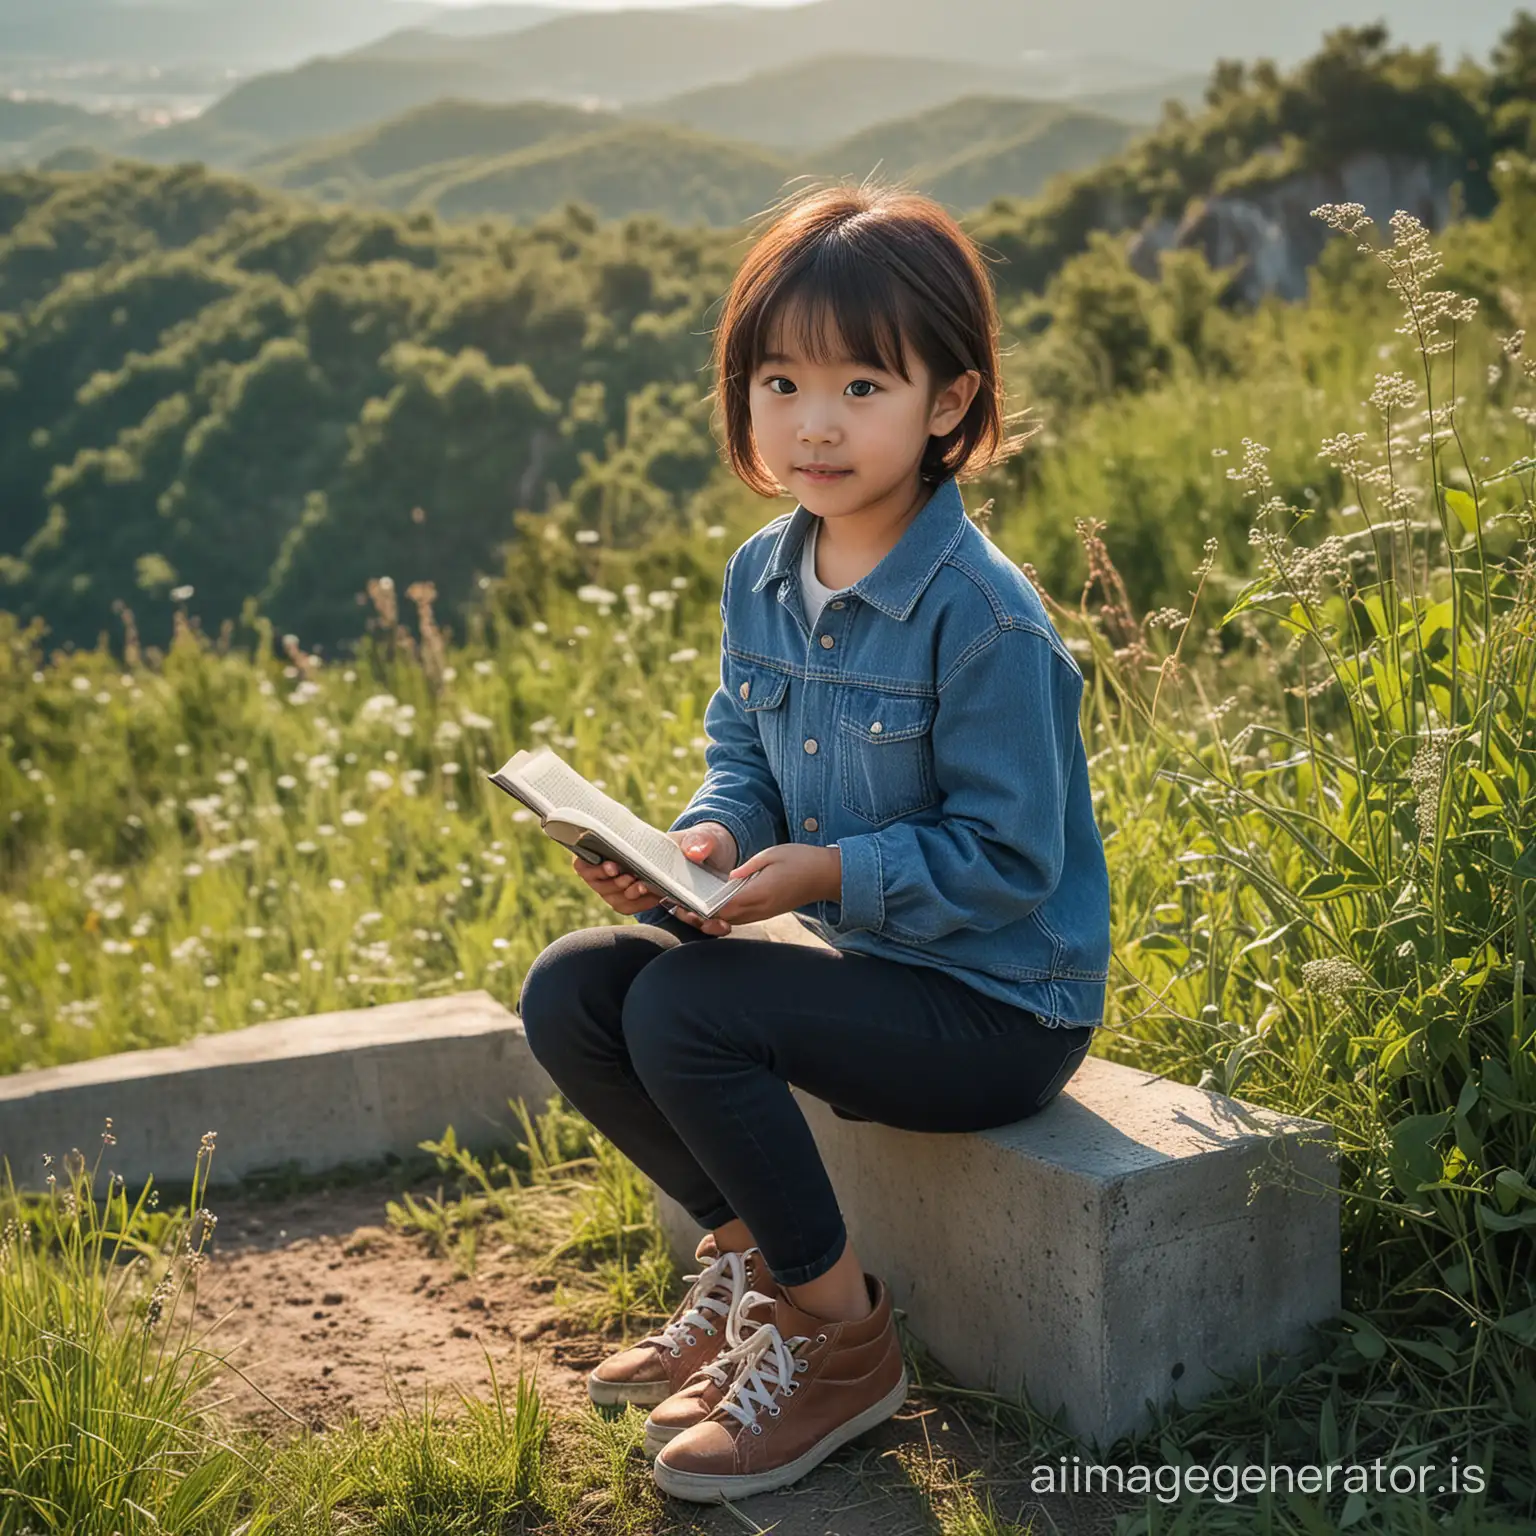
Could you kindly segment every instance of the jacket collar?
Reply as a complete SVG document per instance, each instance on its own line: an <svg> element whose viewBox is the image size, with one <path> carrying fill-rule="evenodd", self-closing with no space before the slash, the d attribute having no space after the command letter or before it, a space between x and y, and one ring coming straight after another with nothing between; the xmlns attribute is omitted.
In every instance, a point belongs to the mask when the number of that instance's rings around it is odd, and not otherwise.
<svg viewBox="0 0 1536 1536"><path fill-rule="evenodd" d="M952 476L941 483L896 544L874 568L847 589L894 619L905 620L934 575L958 544L968 520L958 484ZM815 515L798 504L779 534L767 566L754 585L753 592L759 592L771 582L787 577L797 566L801 545Z"/></svg>

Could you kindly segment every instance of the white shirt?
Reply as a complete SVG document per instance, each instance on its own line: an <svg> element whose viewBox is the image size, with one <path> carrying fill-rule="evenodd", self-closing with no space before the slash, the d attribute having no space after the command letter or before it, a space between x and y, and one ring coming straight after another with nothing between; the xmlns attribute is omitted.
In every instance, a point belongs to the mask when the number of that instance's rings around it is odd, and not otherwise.
<svg viewBox="0 0 1536 1536"><path fill-rule="evenodd" d="M813 521L803 540L800 569L803 603L808 625L814 628L823 606L836 590L828 587L818 580L815 573L815 549L822 521L818 518Z"/></svg>

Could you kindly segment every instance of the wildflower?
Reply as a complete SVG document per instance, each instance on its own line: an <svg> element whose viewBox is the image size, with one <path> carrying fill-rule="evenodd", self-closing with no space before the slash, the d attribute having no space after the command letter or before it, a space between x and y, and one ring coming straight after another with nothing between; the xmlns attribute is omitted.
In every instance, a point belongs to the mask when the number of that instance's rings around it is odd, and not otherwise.
<svg viewBox="0 0 1536 1536"><path fill-rule="evenodd" d="M1418 745L1407 771L1417 801L1416 818L1421 841L1430 841L1434 837L1446 762L1455 730L1448 728L1437 728L1428 732Z"/></svg>
<svg viewBox="0 0 1536 1536"><path fill-rule="evenodd" d="M353 827L365 824L368 819L366 813L353 809L342 812L341 821L344 826Z"/></svg>
<svg viewBox="0 0 1536 1536"><path fill-rule="evenodd" d="M1410 410L1417 402L1417 389L1400 371L1389 375L1378 374L1369 401L1384 417L1389 417L1393 409Z"/></svg>
<svg viewBox="0 0 1536 1536"><path fill-rule="evenodd" d="M585 545L596 544L600 537L598 530L582 529L576 532L574 536L576 543Z"/></svg>
<svg viewBox="0 0 1536 1536"><path fill-rule="evenodd" d="M168 1273L156 1286L151 1295L145 1319L145 1332L151 1330L160 1320L165 1303L170 1297L174 1289L174 1280Z"/></svg>
<svg viewBox="0 0 1536 1536"><path fill-rule="evenodd" d="M313 853L317 851L317 845L311 840L305 839L298 842L294 845L296 851L303 854Z"/></svg>
<svg viewBox="0 0 1536 1536"><path fill-rule="evenodd" d="M452 777L456 775L460 772L460 765L456 762L448 762L441 765L440 772L446 777Z"/></svg>
<svg viewBox="0 0 1536 1536"><path fill-rule="evenodd" d="M668 658L669 663L676 664L682 664L696 660L700 652L695 648L690 647L681 649L670 654Z"/></svg>
<svg viewBox="0 0 1536 1536"><path fill-rule="evenodd" d="M205 988L211 990L221 986L221 978L215 974L209 974L204 976L203 980Z"/></svg>
<svg viewBox="0 0 1536 1536"><path fill-rule="evenodd" d="M294 790L297 786L297 780L293 775L285 774L278 777L276 784L279 789L288 790Z"/></svg>
<svg viewBox="0 0 1536 1536"><path fill-rule="evenodd" d="M366 782L369 788L379 792L386 791L393 786L394 780L392 775L384 770L375 769L369 771L366 776Z"/></svg>
<svg viewBox="0 0 1536 1536"><path fill-rule="evenodd" d="M1243 461L1240 466L1226 471L1226 478L1244 485L1244 496L1257 494L1261 490L1270 489L1272 482L1267 466L1267 460L1270 451L1268 447L1245 437L1242 441Z"/></svg>
<svg viewBox="0 0 1536 1536"><path fill-rule="evenodd" d="M576 596L580 602L604 605L611 605L617 601L617 594L593 584L587 584L578 589Z"/></svg>
<svg viewBox="0 0 1536 1536"><path fill-rule="evenodd" d="M1332 1002L1340 1002L1348 991L1369 984L1369 977L1356 963L1340 957L1328 957L1304 962L1301 972L1303 988Z"/></svg>
<svg viewBox="0 0 1536 1536"><path fill-rule="evenodd" d="M344 879L337 877L332 877L328 882L329 888L333 891L340 892L345 890L347 883Z"/></svg>
<svg viewBox="0 0 1536 1536"><path fill-rule="evenodd" d="M59 975L67 975L71 973L71 964L67 961L58 961L55 967L56 971Z"/></svg>

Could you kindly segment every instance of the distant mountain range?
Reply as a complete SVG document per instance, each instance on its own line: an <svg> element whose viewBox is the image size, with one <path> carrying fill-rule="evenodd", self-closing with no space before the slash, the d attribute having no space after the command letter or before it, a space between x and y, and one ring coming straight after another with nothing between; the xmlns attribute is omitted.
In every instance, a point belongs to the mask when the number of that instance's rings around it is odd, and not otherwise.
<svg viewBox="0 0 1536 1536"><path fill-rule="evenodd" d="M788 152L673 125L537 102L498 107L447 101L414 111L377 128L251 163L253 177L331 200L379 203L396 208L429 207L452 219L497 214L528 219L572 199L586 201L606 218L651 211L679 223L731 224L747 219L777 197L794 177L805 174L903 177L959 211L1004 195L1033 196L1052 176L1087 167L1119 152L1136 130L1129 124L1068 106L995 97L968 97L822 144Z"/></svg>
<svg viewBox="0 0 1536 1536"><path fill-rule="evenodd" d="M245 77L337 54L459 67L460 79L390 105L394 112L444 93L479 94L470 78L481 63L500 81L497 100L524 96L540 71L543 95L593 94L605 105L661 99L814 55L867 51L1036 72L1035 95L1069 95L1148 84L1169 73L1208 71L1218 57L1271 57L1290 63L1313 51L1325 30L1384 18L1405 43L1438 42L1452 58L1464 50L1483 55L1515 13L1509 0L1291 0L1285 5L1234 4L1227 0L1076 0L1071 6L1032 0L815 0L789 8L726 5L574 12L557 3L444 6L421 0L0 0L0 90L47 91L74 101L150 99L164 93L164 70L197 70L206 82L232 71ZM332 80L315 76L322 92Z"/></svg>
<svg viewBox="0 0 1536 1536"><path fill-rule="evenodd" d="M734 224L754 215L803 175L901 177L961 212L1003 195L1034 196L1056 175L1089 167L1119 152L1138 129L1130 123L1066 104L997 96L969 96L800 148L780 149L649 117L585 110L560 103L526 102L501 105L459 100L435 102L363 130L243 156L241 167L253 179L331 202L373 204L401 210L431 209L450 219L497 215L530 219L570 201L584 201L607 219L651 212L676 223ZM113 150L65 149L43 163L48 169L87 170ZM203 130L191 123L149 136L161 149ZM248 151L253 140L226 132L224 147Z"/></svg>

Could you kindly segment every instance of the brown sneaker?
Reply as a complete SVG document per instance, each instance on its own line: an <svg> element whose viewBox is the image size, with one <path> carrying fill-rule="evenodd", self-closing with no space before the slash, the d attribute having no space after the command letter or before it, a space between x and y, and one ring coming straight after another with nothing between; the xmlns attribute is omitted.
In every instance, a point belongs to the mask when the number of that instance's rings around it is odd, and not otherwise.
<svg viewBox="0 0 1536 1536"><path fill-rule="evenodd" d="M782 1488L800 1479L840 1446L897 1413L906 1397L907 1378L885 1285L867 1274L872 1315L858 1322L830 1322L801 1311L781 1295L775 1304L774 1319L749 1333L733 1353L733 1372L720 1402L701 1421L669 1441L655 1458L652 1475L663 1492L694 1502L718 1502Z"/></svg>
<svg viewBox="0 0 1536 1536"><path fill-rule="evenodd" d="M704 1266L700 1274L684 1276L692 1285L670 1320L661 1330L602 1362L588 1377L589 1397L598 1406L656 1405L675 1392L700 1365L712 1359L726 1347L726 1322L748 1289L744 1256L738 1252L719 1253L712 1233L704 1235L694 1255Z"/></svg>
<svg viewBox="0 0 1536 1536"><path fill-rule="evenodd" d="M783 1294L763 1260L760 1250L753 1248L745 1254L749 1288L743 1295L736 1310L726 1321L726 1347L712 1360L701 1364L676 1392L652 1409L645 1423L645 1454L653 1457L676 1436L704 1419L722 1399L733 1374L742 1342L763 1322L772 1322L777 1299Z"/></svg>

